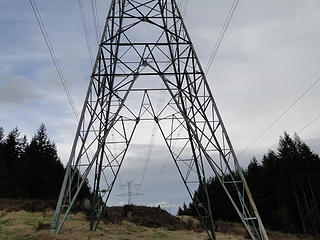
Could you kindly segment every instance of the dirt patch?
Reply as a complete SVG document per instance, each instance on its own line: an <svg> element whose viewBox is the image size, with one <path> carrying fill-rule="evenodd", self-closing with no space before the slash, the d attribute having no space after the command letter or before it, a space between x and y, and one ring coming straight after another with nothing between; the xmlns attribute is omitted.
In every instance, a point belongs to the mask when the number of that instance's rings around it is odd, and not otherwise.
<svg viewBox="0 0 320 240"><path fill-rule="evenodd" d="M47 211L47 214L44 216L43 212L39 212L33 213L29 212L23 211L11 212L7 212L6 215L0 218L0 239L7 240L44 240L107 240L134 240L138 239L145 240L166 240L170 239L181 240L203 240L207 239L206 233L198 233L190 231L181 230L175 231L171 231L165 228L150 228L133 223L125 220L120 224L114 224L110 223L106 224L102 221L95 232L91 232L89 229L89 225L85 215L82 213L70 214L61 232L58 236L50 234L47 226L51 223L54 211ZM230 238L218 238L221 240L230 240Z"/></svg>
<svg viewBox="0 0 320 240"><path fill-rule="evenodd" d="M18 211L23 210L29 212L40 212L44 211L48 209L55 209L56 204L56 200L23 200L1 199L0 202L0 210L4 210L9 212L14 211Z"/></svg>
<svg viewBox="0 0 320 240"><path fill-rule="evenodd" d="M241 237L241 238L246 239L250 239L250 238L245 228L241 223L227 222L219 220L217 220L215 225L216 229L216 231L221 233L224 234ZM311 235L299 234L294 234L286 233L278 231L272 231L268 230L267 233L269 237L270 240L320 240L319 238L310 236Z"/></svg>
<svg viewBox="0 0 320 240"><path fill-rule="evenodd" d="M50 224L49 223L45 223L39 222L38 227L37 225L36 231L39 231L45 229L45 230L49 230L50 228Z"/></svg>
<svg viewBox="0 0 320 240"><path fill-rule="evenodd" d="M123 207L107 207L103 220L106 223L110 223L119 224L125 220L134 223L138 225L155 228L163 227L169 230L180 230L185 229L192 230L186 222L179 218L170 214L166 211L158 207L151 207L130 205L126 205Z"/></svg>
<svg viewBox="0 0 320 240"><path fill-rule="evenodd" d="M199 223L190 220L186 221L170 214L159 207L151 207L130 205L126 205L122 207L107 207L104 214L103 222L107 223L120 224L124 221L132 222L138 225L154 228L158 228L162 227L171 230L188 230L200 232L203 231ZM24 211L32 213L41 212L44 214L55 209L56 205L56 200L24 200L0 199L0 211L5 212L13 212ZM87 216L87 221L89 214L82 203L78 201L74 206L72 210L73 213L85 213ZM39 226L39 230L45 228L45 226Z"/></svg>
<svg viewBox="0 0 320 240"><path fill-rule="evenodd" d="M105 239L105 236L113 236L109 239L153 239L160 235L164 237L158 239L207 239L198 220L189 216L173 216L164 210L158 207L152 207L128 205L123 207L108 207L98 232L94 234L97 238L92 239ZM53 237L49 235L48 231L53 215L56 203L54 200L12 200L0 199L0 239L27 239L25 240L45 239L49 240L54 239L64 240L79 239L83 239L83 230L89 237L90 233L87 218L83 212L83 206L78 202L73 212L69 217L64 227L63 234L58 237ZM247 238L246 229L240 223L226 222L217 220L215 225L217 233L217 239L226 240L242 240ZM270 240L320 240L308 235L298 235L272 231L268 231ZM75 237L69 237L72 236L79 231L79 236ZM17 238L8 238L7 235L13 235ZM194 238L189 237L194 234ZM120 237L119 234L125 235ZM66 233L68 237L64 236Z"/></svg>
<svg viewBox="0 0 320 240"><path fill-rule="evenodd" d="M15 211L19 211L23 210L29 212L43 212L47 210L55 210L57 202L56 200L35 200L25 199L21 200L9 199L0 199L0 211L6 211L10 212ZM75 202L75 203L72 210L73 213L81 212L85 213L86 211L83 202L79 201L80 202Z"/></svg>
<svg viewBox="0 0 320 240"><path fill-rule="evenodd" d="M215 223L216 231L219 232L226 234L228 234L245 237L245 238L248 237L247 231L246 230L244 226L239 223L227 222L219 220L218 219Z"/></svg>

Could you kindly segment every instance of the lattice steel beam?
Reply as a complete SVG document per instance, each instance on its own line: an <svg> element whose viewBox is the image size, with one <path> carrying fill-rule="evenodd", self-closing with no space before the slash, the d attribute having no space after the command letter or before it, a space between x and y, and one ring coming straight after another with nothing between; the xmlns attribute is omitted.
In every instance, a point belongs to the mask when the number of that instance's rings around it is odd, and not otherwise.
<svg viewBox="0 0 320 240"><path fill-rule="evenodd" d="M91 202L91 230L95 229L99 223L136 128L141 121L155 121L160 130L165 142L190 196L194 202L201 221L206 228L210 239L215 239L214 228L214 217L206 184L209 176L215 175L220 182L223 189L231 202L252 239L269 240L236 156L203 71L175 0L113 0L108 15L91 78L60 195L50 232L59 233L90 171L94 167L93 188L93 198ZM164 91L169 93L162 108L157 111L153 106L156 98L153 92ZM199 196L195 191L200 186L203 196Z"/></svg>

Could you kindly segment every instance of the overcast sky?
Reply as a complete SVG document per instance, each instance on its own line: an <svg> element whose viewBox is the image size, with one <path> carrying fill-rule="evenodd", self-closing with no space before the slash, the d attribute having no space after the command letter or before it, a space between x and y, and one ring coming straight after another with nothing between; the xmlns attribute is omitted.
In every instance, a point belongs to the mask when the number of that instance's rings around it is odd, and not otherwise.
<svg viewBox="0 0 320 240"><path fill-rule="evenodd" d="M319 15L320 1L314 0L268 0L240 0L234 16L214 62L207 76L211 88L236 151L240 153L320 77L319 63L320 51ZM13 0L0 0L0 7L0 126L4 127L7 133L16 126L30 139L42 122L46 124L50 138L56 143L61 160L66 163L77 125L35 19L29 1ZM90 74L92 70L82 25L79 7L77 0L36 1L40 12L78 111L81 109ZM302 131L299 131L320 114L320 83L318 83L268 131L239 158L244 167L253 156L261 157L270 148L275 148L281 135L286 131L291 135L297 131L300 136L316 153L320 153L320 125L320 119L316 120ZM189 1L185 17L186 24L203 67L205 67L233 0ZM164 163L168 152L162 145L156 145L153 150L160 159L151 159L146 177L146 184L137 190L145 195L134 198L135 203L153 204L160 202L176 204L189 200L172 161L168 161L159 181L155 179ZM117 185L129 180L139 181L143 166L133 162L145 154L148 148L135 138L135 149L127 159L130 163L124 164ZM91 47L95 56L97 48L90 1L84 0L84 9L90 34ZM101 30L111 0L97 0L99 15L99 23ZM113 196L110 203L116 204L127 199ZM115 195L126 191L119 188Z"/></svg>

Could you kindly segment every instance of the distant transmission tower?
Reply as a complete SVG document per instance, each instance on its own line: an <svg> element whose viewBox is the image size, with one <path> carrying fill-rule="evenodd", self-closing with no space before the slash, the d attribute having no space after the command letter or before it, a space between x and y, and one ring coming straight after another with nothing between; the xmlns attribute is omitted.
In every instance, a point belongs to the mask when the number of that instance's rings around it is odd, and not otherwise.
<svg viewBox="0 0 320 240"><path fill-rule="evenodd" d="M131 200L133 196L140 196L144 194L135 193L132 191L132 187L135 186L140 186L140 184L135 184L133 180L131 181L127 181L127 183L125 184L121 184L120 187L127 187L127 193L125 194L121 194L117 196L127 196L128 198L127 204L129 205L133 203L132 202Z"/></svg>
<svg viewBox="0 0 320 240"><path fill-rule="evenodd" d="M194 203L202 223L206 228L210 239L215 239L213 215L206 184L207 180L206 175L216 176L252 239L269 240L230 141L201 66L175 0L113 0L107 18L84 104L53 221L51 227L51 233L59 233L84 183L92 169L93 175L93 198L91 202L91 230L96 229L107 202L137 126L143 121L155 121L159 129L188 192ZM168 96L163 107L158 111L154 107L159 91L166 91ZM194 192L198 187L203 189L203 197Z"/></svg>

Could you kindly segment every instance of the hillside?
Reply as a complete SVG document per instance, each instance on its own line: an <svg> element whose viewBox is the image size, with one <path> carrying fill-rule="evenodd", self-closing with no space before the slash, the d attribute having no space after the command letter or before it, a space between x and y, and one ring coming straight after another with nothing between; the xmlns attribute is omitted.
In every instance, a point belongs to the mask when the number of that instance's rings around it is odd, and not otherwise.
<svg viewBox="0 0 320 240"><path fill-rule="evenodd" d="M202 231L198 224L197 220L189 216L176 217L172 216L160 208L154 208L131 206L131 210L132 217L126 217L121 213L127 211L120 207L113 207L109 209L109 215L100 224L96 232L90 232L87 217L84 213L72 213L68 218L59 236L53 236L49 234L49 228L53 215L53 210L49 207L51 202L37 201L24 201L0 200L0 239L3 240L103 240L132 240L136 239L151 240L193 240L208 240L206 233ZM217 221L217 240L244 240L245 232L243 228L240 224ZM287 234L276 232L269 232L270 240L311 240L312 238L307 236ZM39 206L41 210L35 211L35 206ZM142 217L149 215L149 218Z"/></svg>

